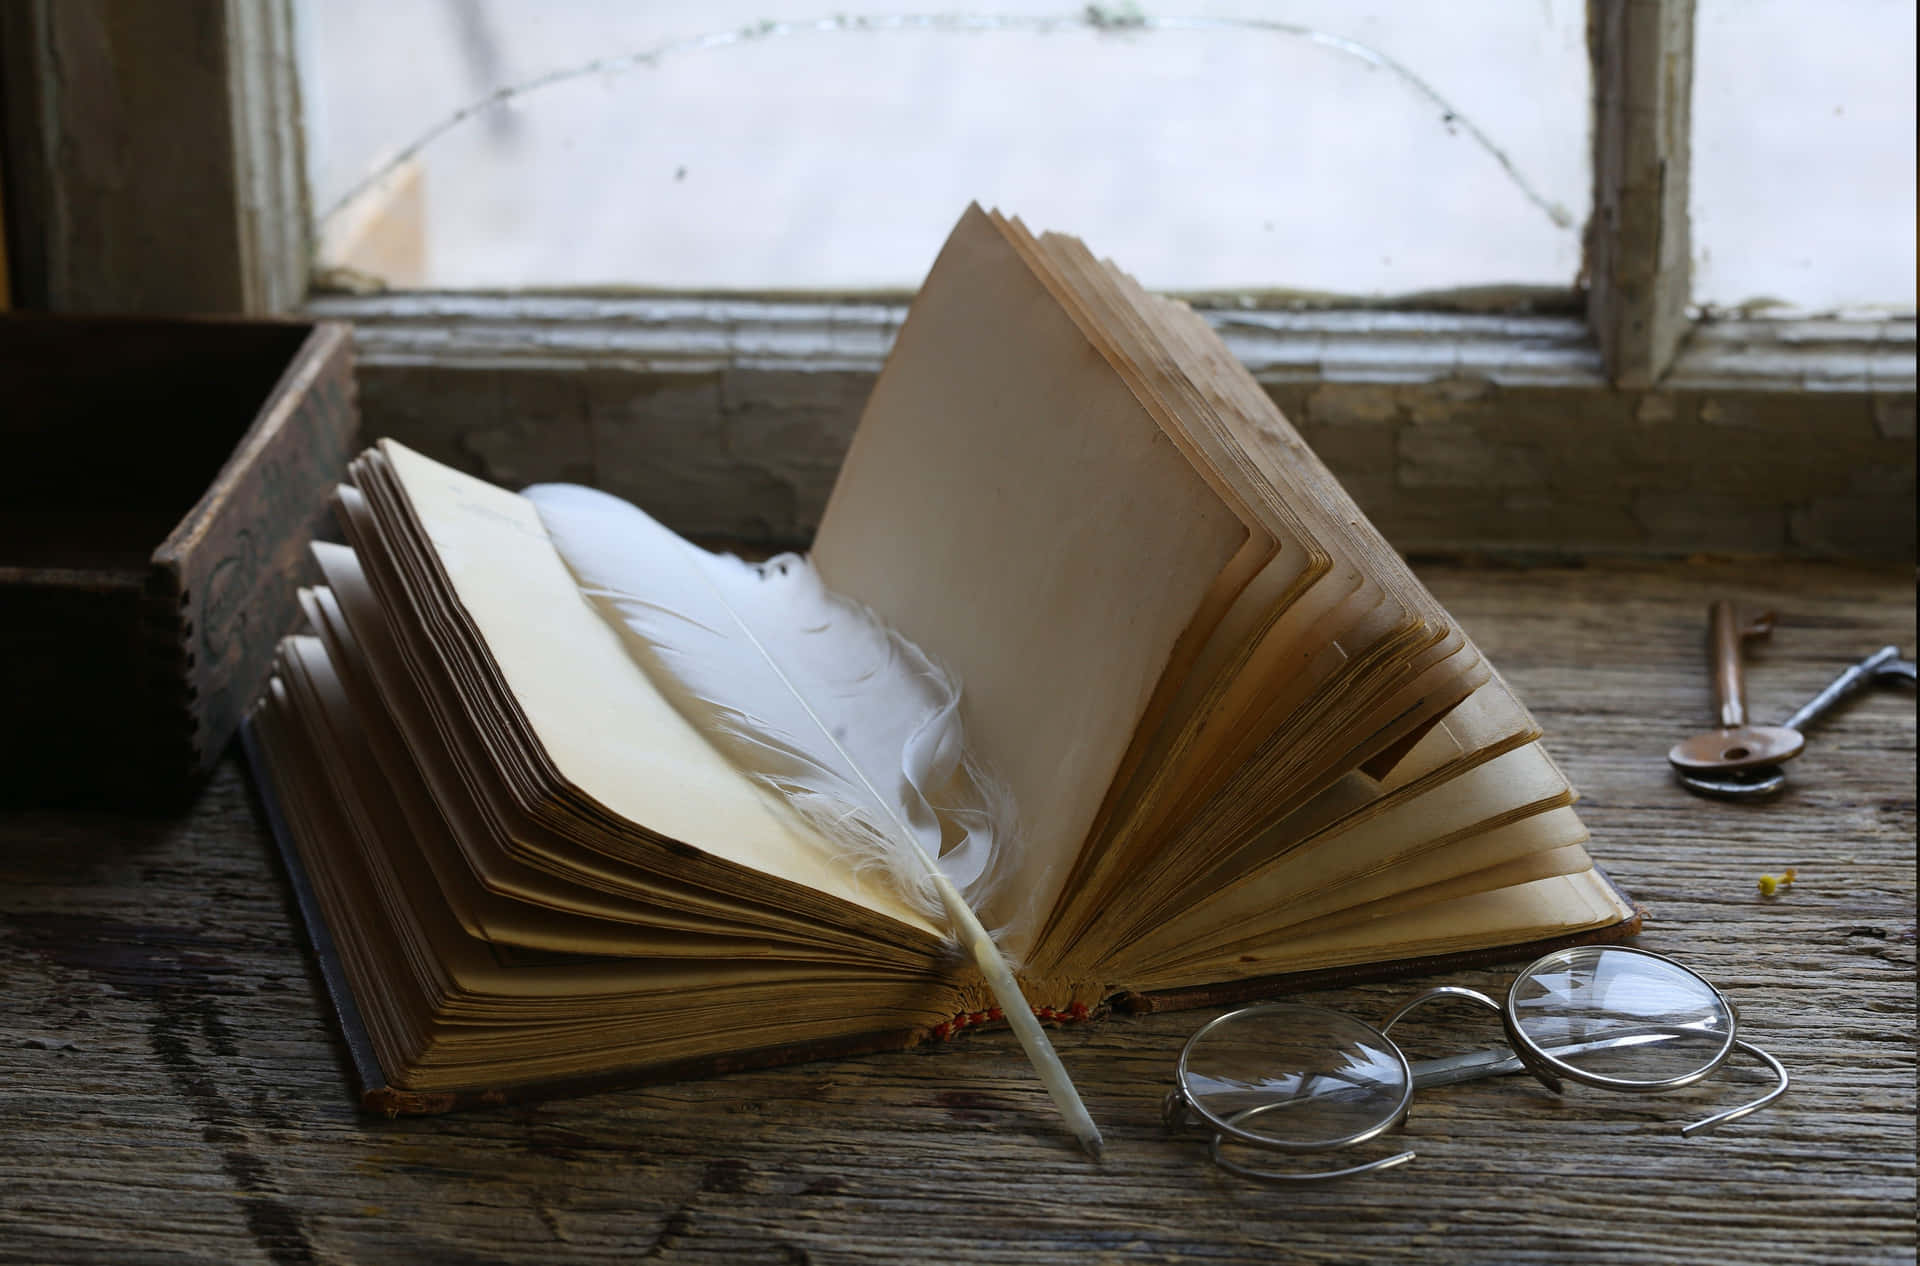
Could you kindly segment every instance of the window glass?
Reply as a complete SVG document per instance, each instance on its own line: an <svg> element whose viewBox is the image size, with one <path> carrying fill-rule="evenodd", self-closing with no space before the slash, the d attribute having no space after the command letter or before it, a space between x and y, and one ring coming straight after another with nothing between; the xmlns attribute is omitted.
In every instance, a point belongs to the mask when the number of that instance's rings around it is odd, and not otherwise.
<svg viewBox="0 0 1920 1266"><path fill-rule="evenodd" d="M1915 4L1907 0L1700 0L1696 12L1692 198L1695 302L1712 309L1770 314L1913 312L1915 304Z"/></svg>
<svg viewBox="0 0 1920 1266"><path fill-rule="evenodd" d="M1590 194L1589 71L1581 0L1192 2L1177 10L1001 0L992 19L955 17L942 5L711 0L300 0L310 177L327 266L357 269L402 285L441 287L625 286L758 291L912 289L969 199L1081 236L1157 288L1379 295L1478 286L1573 288ZM354 192L433 129L462 117L369 191ZM494 91L549 75L554 82L459 116ZM569 69L651 50L658 52L569 77Z"/></svg>

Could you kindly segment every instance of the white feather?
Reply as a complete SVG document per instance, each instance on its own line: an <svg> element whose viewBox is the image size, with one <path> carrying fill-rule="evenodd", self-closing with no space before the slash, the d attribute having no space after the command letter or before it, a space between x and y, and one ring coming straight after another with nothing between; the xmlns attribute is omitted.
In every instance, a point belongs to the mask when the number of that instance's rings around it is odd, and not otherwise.
<svg viewBox="0 0 1920 1266"><path fill-rule="evenodd" d="M984 873L998 842L1011 838L1010 802L990 799L965 755L957 685L946 671L863 608L829 592L806 559L789 554L757 566L696 548L623 500L574 485L543 485L526 490L585 596L623 633L632 652L671 701L743 770L770 786L858 868L877 870L931 915L942 911L927 865L932 857L963 892ZM959 839L942 857L943 839Z"/></svg>
<svg viewBox="0 0 1920 1266"><path fill-rule="evenodd" d="M618 497L571 485L539 485L525 490L583 593L617 629L658 688L740 768L775 791L857 869L877 871L904 896L947 925L985 974L1002 1008L1082 1143L1097 1155L1099 1136L996 947L971 909L995 873L994 860L1013 840L1013 805L966 748L958 683L940 665L865 608L829 591L806 559L789 554L758 566L696 548Z"/></svg>

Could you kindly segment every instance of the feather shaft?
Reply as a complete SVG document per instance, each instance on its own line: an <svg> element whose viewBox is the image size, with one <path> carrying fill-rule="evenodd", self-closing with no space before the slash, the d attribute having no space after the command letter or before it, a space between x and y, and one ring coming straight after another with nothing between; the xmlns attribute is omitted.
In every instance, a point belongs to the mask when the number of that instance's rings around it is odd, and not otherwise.
<svg viewBox="0 0 1920 1266"><path fill-rule="evenodd" d="M1051 1098L1084 1151L1096 1161L1102 1158L1104 1139L1015 980L1006 961L979 920L949 879L935 867L932 872L935 884L947 908L956 935L983 974L1022 1047Z"/></svg>

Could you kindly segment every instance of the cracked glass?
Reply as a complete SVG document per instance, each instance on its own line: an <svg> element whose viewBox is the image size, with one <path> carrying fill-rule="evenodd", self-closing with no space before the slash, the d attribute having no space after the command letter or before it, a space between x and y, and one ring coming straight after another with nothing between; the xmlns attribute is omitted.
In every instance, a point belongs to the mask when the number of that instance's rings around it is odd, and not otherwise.
<svg viewBox="0 0 1920 1266"><path fill-rule="evenodd" d="M598 0L299 0L298 13L310 176L324 269L335 283L444 288L625 287L705 291L903 291L912 289L969 199L1084 238L1158 289L1290 293L1304 301L1478 288L1573 291L1590 192L1589 77L1584 6L1577 1L1194 3L1179 8L1002 2L975 12L886 3L859 6Z"/></svg>

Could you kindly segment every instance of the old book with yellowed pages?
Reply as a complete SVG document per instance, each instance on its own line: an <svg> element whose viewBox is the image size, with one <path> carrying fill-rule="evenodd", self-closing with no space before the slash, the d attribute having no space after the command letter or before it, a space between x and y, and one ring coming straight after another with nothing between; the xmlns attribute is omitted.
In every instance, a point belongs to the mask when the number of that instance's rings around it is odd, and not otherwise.
<svg viewBox="0 0 1920 1266"><path fill-rule="evenodd" d="M971 207L939 254L874 388L803 570L957 682L967 762L948 760L922 800L943 871L1013 964L1032 1010L1049 1019L1244 998L1327 981L1532 954L1541 944L1630 934L1638 913L1591 863L1572 794L1527 712L1201 319L1062 238ZM335 506L348 544L317 547L326 584L302 595L311 630L286 641L245 737L371 1107L416 1111L911 1044L996 1015L985 982L928 906L838 845L801 782L742 769L739 700L711 707L644 631L648 619L711 631L692 611L714 594L659 588L668 569L616 548L606 565L638 574L614 583L580 552L554 490L504 491L387 441L358 458ZM959 784L990 791L1004 825L984 833ZM830 729L861 740L859 710ZM749 587L772 573L727 562Z"/></svg>

